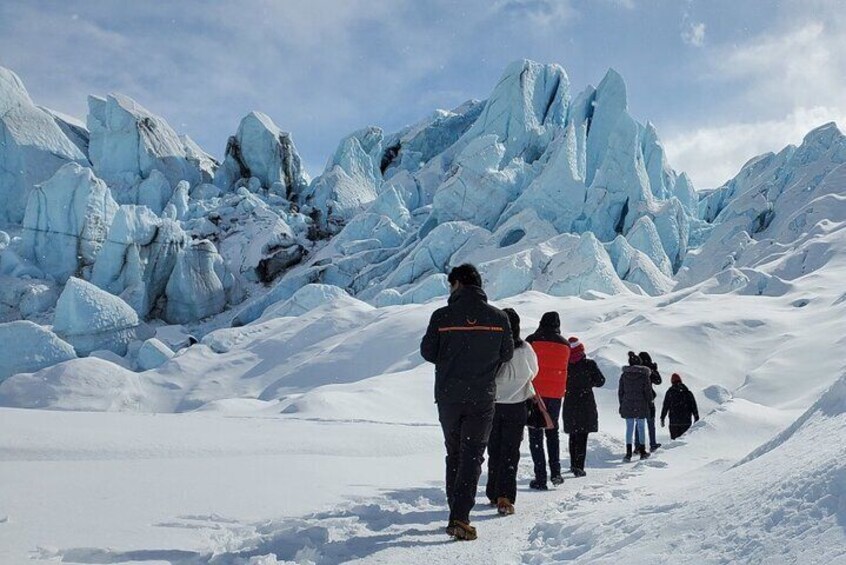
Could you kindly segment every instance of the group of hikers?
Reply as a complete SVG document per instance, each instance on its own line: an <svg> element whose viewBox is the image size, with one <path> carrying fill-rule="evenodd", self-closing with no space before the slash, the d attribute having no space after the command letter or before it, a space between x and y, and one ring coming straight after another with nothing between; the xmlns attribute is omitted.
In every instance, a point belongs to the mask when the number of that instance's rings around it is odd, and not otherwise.
<svg viewBox="0 0 846 565"><path fill-rule="evenodd" d="M509 307L501 311L488 303L479 271L469 263L453 268L448 276L450 291L448 305L433 312L420 348L423 359L435 364L435 398L446 447L446 493L450 513L446 533L460 540L475 540L478 535L469 518L475 499L486 449L488 453L487 498L502 516L513 514L517 491L517 473L524 427L529 429L529 445L534 467L534 478L528 486L535 490L548 490L548 480L554 485L562 485L559 439L559 419L569 437L570 472L576 477L584 477L588 435L598 431L598 414L593 388L604 386L606 380L597 363L586 356L584 344L576 337L563 338L558 312L546 312L542 317L537 331L522 340L519 314ZM623 368L618 389L620 416L626 420L626 462L637 452L642 460L662 445L656 441L654 385L663 382L657 366L648 353L629 352L628 365ZM661 411L662 428L669 414L671 439L681 436L699 417L695 399L678 374L673 374ZM645 442L648 429L649 452Z"/></svg>

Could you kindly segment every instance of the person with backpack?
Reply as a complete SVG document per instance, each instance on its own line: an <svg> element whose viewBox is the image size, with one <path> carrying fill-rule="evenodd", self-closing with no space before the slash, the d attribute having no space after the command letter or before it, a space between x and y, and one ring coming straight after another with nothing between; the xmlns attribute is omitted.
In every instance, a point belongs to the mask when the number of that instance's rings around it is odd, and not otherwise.
<svg viewBox="0 0 846 565"><path fill-rule="evenodd" d="M649 452L652 452L661 447L661 444L657 442L655 421L656 413L655 399L657 398L657 394L652 387L652 400L650 403L650 412L647 418L647 427L650 444ZM650 380L652 385L660 385L663 379L658 371L658 365L653 360L648 352L640 352L638 355L643 365L651 370ZM636 448L639 452L640 445L644 443L643 436L639 436L636 429L634 441Z"/></svg>
<svg viewBox="0 0 846 565"><path fill-rule="evenodd" d="M642 365L639 355L629 351L629 365L623 368L618 387L619 413L626 421L626 450L625 461L631 461L632 455L632 444L634 428L637 427L641 438L645 436L645 425L649 412L649 404L652 400L652 390L650 378L651 369ZM637 450L640 455L640 459L647 459L650 455L645 451L645 446L641 444Z"/></svg>
<svg viewBox="0 0 846 565"><path fill-rule="evenodd" d="M488 443L488 480L486 488L486 494L492 506L496 506L500 515L514 515L517 490L517 472L520 455L520 449L527 420L528 409L527 402L536 395L531 382L538 371L538 361L533 349L520 338L520 318L516 311L510 308L503 309L509 320L514 347L514 354L511 360L501 366L496 376L496 400L492 428Z"/></svg>
<svg viewBox="0 0 846 565"><path fill-rule="evenodd" d="M593 388L605 385L605 378L595 361L586 357L584 346L577 337L569 337L568 341L570 349L567 383L562 409L563 431L569 435L569 449L572 473L577 477L587 476L584 470L585 464L588 434L598 432L598 413Z"/></svg>
<svg viewBox="0 0 846 565"><path fill-rule="evenodd" d="M561 335L560 318L557 312L545 312L542 317L537 331L526 338L538 357L539 371L533 382L533 386L542 400L546 410L554 423L554 427L549 429L533 426L529 427L530 450L533 461L535 478L530 483L530 488L536 490L548 490L547 481L547 463L544 448L544 436L549 454L549 476L553 485L563 484L561 473L559 431L559 420L562 401L565 392L570 351L569 342Z"/></svg>
<svg viewBox="0 0 846 565"><path fill-rule="evenodd" d="M472 264L463 264L451 270L448 276L450 291L448 305L433 312L420 346L421 355L425 360L435 364L435 400L446 446L446 491L450 514L446 532L458 539L473 540L477 538L476 529L470 525L469 516L474 504L482 464L493 420L496 391L495 377L501 365L511 360L515 348L508 318L504 312L488 304L479 271Z"/></svg>
<svg viewBox="0 0 846 565"><path fill-rule="evenodd" d="M680 374L674 373L671 378L671 386L665 394L661 414L661 426L665 427L665 420L668 414L670 419L670 437L674 440L684 434L691 426L691 417L694 423L699 420L698 408L693 393L683 383Z"/></svg>

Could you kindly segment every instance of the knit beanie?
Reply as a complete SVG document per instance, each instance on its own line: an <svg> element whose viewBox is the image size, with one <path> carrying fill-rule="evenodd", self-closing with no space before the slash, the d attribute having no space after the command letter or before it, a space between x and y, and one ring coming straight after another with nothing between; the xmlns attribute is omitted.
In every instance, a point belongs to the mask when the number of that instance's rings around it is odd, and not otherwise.
<svg viewBox="0 0 846 565"><path fill-rule="evenodd" d="M580 360L585 357L585 350L584 346L577 337L573 336L568 338L568 344L570 348L570 363L574 363Z"/></svg>
<svg viewBox="0 0 846 565"><path fill-rule="evenodd" d="M679 384L682 383L682 379L680 375L677 373L673 373L671 377L671 383L675 385L675 384Z"/></svg>

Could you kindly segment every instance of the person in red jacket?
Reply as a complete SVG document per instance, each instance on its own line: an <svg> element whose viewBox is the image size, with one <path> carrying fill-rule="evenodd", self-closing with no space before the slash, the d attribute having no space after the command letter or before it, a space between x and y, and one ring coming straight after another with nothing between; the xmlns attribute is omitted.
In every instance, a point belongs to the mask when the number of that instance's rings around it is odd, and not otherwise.
<svg viewBox="0 0 846 565"><path fill-rule="evenodd" d="M544 450L544 435L549 453L549 476L553 485L559 485L564 482L561 473L559 434L559 422L562 400L565 393L570 349L568 341L561 335L560 318L557 312L548 312L542 315L538 330L525 339L530 343L538 358L539 371L533 382L533 386L542 399L555 425L554 429L529 428L530 449L534 465L535 479L530 482L530 488L537 490L547 490L546 456Z"/></svg>

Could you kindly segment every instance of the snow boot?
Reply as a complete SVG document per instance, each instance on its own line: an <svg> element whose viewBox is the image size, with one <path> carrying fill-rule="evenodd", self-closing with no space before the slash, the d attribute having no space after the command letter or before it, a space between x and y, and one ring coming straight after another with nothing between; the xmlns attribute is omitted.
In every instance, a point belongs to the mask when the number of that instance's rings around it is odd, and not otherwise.
<svg viewBox="0 0 846 565"><path fill-rule="evenodd" d="M535 490L543 491L547 491L548 487L545 480L542 481L538 479L534 479L529 484L529 488Z"/></svg>
<svg viewBox="0 0 846 565"><path fill-rule="evenodd" d="M639 448L640 460L647 459L651 456L650 455L646 450L644 445L640 445Z"/></svg>
<svg viewBox="0 0 846 565"><path fill-rule="evenodd" d="M586 472L582 469L578 468L574 468L573 471L574 476L578 478L586 476Z"/></svg>
<svg viewBox="0 0 846 565"><path fill-rule="evenodd" d="M624 457L624 461L628 462L631 461L632 457L632 444L627 444L626 447L626 454Z"/></svg>
<svg viewBox="0 0 846 565"><path fill-rule="evenodd" d="M560 475L555 475L551 477L550 481L554 486L558 486L562 484L563 484L564 480L562 476Z"/></svg>
<svg viewBox="0 0 846 565"><path fill-rule="evenodd" d="M475 527L461 521L455 520L453 523L453 530L452 534L455 539L465 541L472 541L477 539L477 533Z"/></svg>
<svg viewBox="0 0 846 565"><path fill-rule="evenodd" d="M504 516L511 515L515 513L515 509L513 505L508 498L504 497L500 497L497 502L497 510L499 514Z"/></svg>

